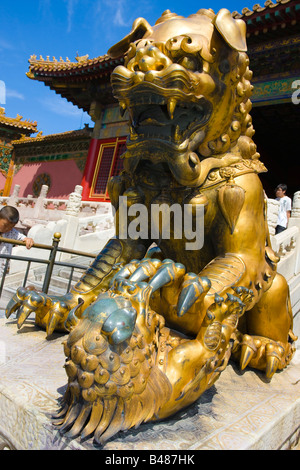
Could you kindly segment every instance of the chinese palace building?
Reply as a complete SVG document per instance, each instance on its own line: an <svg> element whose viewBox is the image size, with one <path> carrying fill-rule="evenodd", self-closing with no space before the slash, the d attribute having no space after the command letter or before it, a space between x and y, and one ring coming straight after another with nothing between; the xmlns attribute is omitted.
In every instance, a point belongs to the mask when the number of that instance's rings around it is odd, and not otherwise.
<svg viewBox="0 0 300 470"><path fill-rule="evenodd" d="M13 118L6 116L4 108L0 108L0 194L9 194L13 176L16 170L14 163L14 148L13 141L30 135L37 132L37 123L22 119L24 118L18 114L16 118Z"/></svg>
<svg viewBox="0 0 300 470"><path fill-rule="evenodd" d="M77 57L75 62L31 56L28 77L41 82L79 108L88 112L95 124L93 129L88 128L78 131L50 136L39 136L32 138L24 132L25 137L14 143L14 163L17 171L12 182L17 183L18 174L24 176L30 165L39 164L40 180L45 184L50 181L49 197L61 197L61 186L67 184L65 176L67 171L70 188L65 187L65 192L73 190L75 184L81 184L83 188L83 200L104 201L108 200L107 183L110 177L118 173L123 168L120 156L125 151L126 137L129 132L125 116L121 117L118 104L112 94L110 79L111 73L116 66L123 63L123 57L113 59L104 55L91 59L87 56ZM263 6L256 4L252 10L244 8L241 14L237 12L232 13L233 18L242 18L247 23L247 41L254 88L252 98L253 108L251 113L256 133L254 137L262 160L269 171L260 176L268 197L274 197L274 188L278 183L287 183L289 196L299 190L299 164L297 159L299 150L299 130L300 104L291 99L297 85L300 90L300 0L278 0L275 4L271 0L267 0ZM33 191L34 181L27 186Z"/></svg>
<svg viewBox="0 0 300 470"><path fill-rule="evenodd" d="M35 137L23 136L21 139L13 141L14 151L14 159L16 172L12 183L20 185L20 197L30 194L35 197L39 196L42 185L47 185L49 189L47 196L51 198L55 198L67 199L69 194L74 190L75 185L80 183L83 175L92 134L92 129L86 125L83 129L56 134L47 135L43 136L41 132Z"/></svg>

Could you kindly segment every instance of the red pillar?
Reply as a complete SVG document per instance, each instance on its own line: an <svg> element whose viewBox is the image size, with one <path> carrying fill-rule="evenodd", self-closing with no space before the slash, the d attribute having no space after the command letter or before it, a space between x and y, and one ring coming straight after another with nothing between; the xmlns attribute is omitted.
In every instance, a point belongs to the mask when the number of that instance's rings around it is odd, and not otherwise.
<svg viewBox="0 0 300 470"><path fill-rule="evenodd" d="M100 143L100 139L91 139L85 167L81 185L83 187L82 196L82 200L90 200L90 193L96 164L99 151Z"/></svg>

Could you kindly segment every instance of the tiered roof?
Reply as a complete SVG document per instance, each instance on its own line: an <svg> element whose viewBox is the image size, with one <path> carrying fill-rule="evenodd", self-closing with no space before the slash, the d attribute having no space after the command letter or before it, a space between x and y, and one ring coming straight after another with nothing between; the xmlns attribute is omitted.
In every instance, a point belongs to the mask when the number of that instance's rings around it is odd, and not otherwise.
<svg viewBox="0 0 300 470"><path fill-rule="evenodd" d="M75 61L71 62L67 57L64 61L61 57L58 61L54 56L51 61L48 55L45 59L41 56L32 55L29 60L30 67L27 76L32 79L40 81L84 111L89 112L90 108L90 97L89 88L92 82L97 82L97 88L93 87L93 91L92 95L103 104L110 104L114 102L110 85L110 76L115 67L123 62L123 58L117 59L112 59L107 55L99 56L90 60L88 55L81 57L77 56Z"/></svg>
<svg viewBox="0 0 300 470"><path fill-rule="evenodd" d="M113 68L121 62L115 59L111 59L108 55L104 55L91 59L90 59L88 54L82 57L77 56L75 61L70 61L68 56L64 61L61 56L58 61L54 56L51 61L48 55L45 60L40 54L39 59L36 55L32 55L29 60L30 67L27 76L32 79L39 79L39 77L53 77L51 76L60 77L73 77L79 80L84 76L101 77L106 76L110 74L110 69Z"/></svg>
<svg viewBox="0 0 300 470"><path fill-rule="evenodd" d="M66 60L47 57L45 59L41 56L32 55L29 60L29 71L26 75L32 79L40 81L78 107L88 112L91 104L91 96L103 105L117 102L112 95L109 77L116 66L123 63L123 57L112 59L107 54L90 59L88 55L76 57L75 61ZM292 36L299 33L300 5L299 0L279 0L275 2L268 0L263 5L255 4L252 9L244 8L241 13L234 11L231 15L235 18L242 18L247 24L248 48L251 56L251 49L263 42L272 41L273 38L279 39L287 35Z"/></svg>
<svg viewBox="0 0 300 470"><path fill-rule="evenodd" d="M59 158L64 158L68 155L74 154L74 152L80 154L80 152L87 152L92 134L92 130L94 130L87 125L82 129L47 135L43 135L40 131L36 137L29 137L23 135L20 139L12 141L15 151L15 157L18 162L24 158L28 161L28 157L30 157L32 161L38 161L37 157L46 156L46 160L56 160Z"/></svg>
<svg viewBox="0 0 300 470"><path fill-rule="evenodd" d="M91 136L92 129L86 125L83 129L78 130L68 131L61 133L51 134L47 135L43 135L42 130L34 137L30 137L23 135L20 139L12 141L13 145L16 146L26 145L30 143L37 142L42 142L49 143L63 141L69 141L70 139L75 140L79 140L83 138Z"/></svg>
<svg viewBox="0 0 300 470"><path fill-rule="evenodd" d="M29 134L37 132L37 122L27 120L23 120L23 117L17 114L16 118L13 118L6 116L4 108L0 107L0 126L4 131L8 130L9 131L13 131L16 135L21 134Z"/></svg>
<svg viewBox="0 0 300 470"><path fill-rule="evenodd" d="M300 15L300 5L299 0L277 0L274 2L271 0L267 0L262 7L260 4L255 4L250 11L247 7L242 10L241 14L236 11L232 13L232 16L237 19L243 19L247 25L247 30L248 46L255 42L265 40L262 35L267 39L275 37L277 38L281 35L292 35L297 33L296 26L299 25Z"/></svg>

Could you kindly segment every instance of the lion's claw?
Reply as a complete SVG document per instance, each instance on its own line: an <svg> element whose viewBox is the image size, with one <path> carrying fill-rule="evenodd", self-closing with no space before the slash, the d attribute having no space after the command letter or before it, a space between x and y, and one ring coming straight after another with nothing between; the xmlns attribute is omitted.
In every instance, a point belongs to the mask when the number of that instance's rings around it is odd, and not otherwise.
<svg viewBox="0 0 300 470"><path fill-rule="evenodd" d="M53 302L49 311L49 319L47 322L46 326L46 330L47 336L51 336L55 330L59 325L63 325L65 321L70 310L70 308L68 304L62 300L58 300Z"/></svg>
<svg viewBox="0 0 300 470"><path fill-rule="evenodd" d="M122 268L114 277L111 283L111 288L116 288L116 282L127 279L131 283L147 282L151 290L151 294L162 288L174 287L175 283L181 284L177 308L177 315L182 318L194 304L194 303L205 296L212 285L207 277L202 277L193 273L187 273L184 265L180 263L176 263L168 258L162 261L158 259L145 258L141 261L134 260Z"/></svg>
<svg viewBox="0 0 300 470"><path fill-rule="evenodd" d="M279 344L274 344L268 343L265 348L266 360L266 374L267 378L271 379L274 374L281 364L285 354L285 349Z"/></svg>
<svg viewBox="0 0 300 470"><path fill-rule="evenodd" d="M171 260L165 259L161 264L157 271L152 278L149 284L152 288L153 292L161 288L162 287L166 287L173 284L176 281L182 278L185 273L185 267L180 263L176 263Z"/></svg>
<svg viewBox="0 0 300 470"><path fill-rule="evenodd" d="M65 321L65 326L68 331L71 331L77 324L79 319L77 315L76 316L76 311L80 309L84 303L84 301L82 298L78 298L78 304L69 311L67 318Z"/></svg>
<svg viewBox="0 0 300 470"><path fill-rule="evenodd" d="M238 355L241 370L244 370L247 366L254 367L260 370L264 370L267 378L270 380L277 370L278 369L282 369L287 365L289 356L291 353L291 346L289 342L285 345L277 341L272 340L268 338L257 336L251 336L246 334L239 340L238 349L234 346L234 355L237 359Z"/></svg>
<svg viewBox="0 0 300 470"><path fill-rule="evenodd" d="M187 312L192 306L199 298L204 297L210 288L211 284L207 277L200 277L193 273L188 273L185 278L185 280L183 283L181 292L179 297L177 309L177 314L180 318L187 313Z"/></svg>
<svg viewBox="0 0 300 470"><path fill-rule="evenodd" d="M9 318L13 312L14 313L22 304L22 303L25 299L25 297L28 292L27 288L21 287L19 288L18 288L16 292L10 300L7 305L5 311L6 318Z"/></svg>
<svg viewBox="0 0 300 470"><path fill-rule="evenodd" d="M11 314L18 310L17 320L17 324L18 328L21 328L25 321L29 316L30 314L39 310L41 314L45 314L50 305L50 299L44 294L29 290L25 288L21 287L16 292L12 298L7 305L5 313L7 318L9 318Z"/></svg>
<svg viewBox="0 0 300 470"><path fill-rule="evenodd" d="M131 275L129 279L133 282L137 282L144 281L148 279L156 273L157 269L161 264L161 261L157 259L145 259L140 262L138 267L136 269Z"/></svg>
<svg viewBox="0 0 300 470"><path fill-rule="evenodd" d="M55 329L65 330L64 323L71 308L69 304L62 299L56 298L52 298L45 294L20 287L9 302L8 302L5 313L7 318L9 318L11 314L17 311L17 325L20 330L24 323L31 313L35 313L35 322L40 326L46 327L47 336L49 336L53 333Z"/></svg>
<svg viewBox="0 0 300 470"><path fill-rule="evenodd" d="M249 335L244 335L241 344L240 362L240 366L241 370L244 370L250 362L253 357L257 354L258 350L261 346L261 342L258 338L254 338Z"/></svg>
<svg viewBox="0 0 300 470"><path fill-rule="evenodd" d="M249 288L249 289L243 286L239 286L237 287L233 287L233 289L236 295L243 303L247 304L251 302L254 296L254 294L253 290Z"/></svg>
<svg viewBox="0 0 300 470"><path fill-rule="evenodd" d="M147 281L153 292L163 287L166 287L173 284L177 280L182 278L185 273L185 267L180 263L176 263L170 259L166 259L162 261L158 259L145 258L140 261L134 260L130 263L124 266L114 277L111 282L111 287L115 287L117 281L127 279L129 282L136 283Z"/></svg>

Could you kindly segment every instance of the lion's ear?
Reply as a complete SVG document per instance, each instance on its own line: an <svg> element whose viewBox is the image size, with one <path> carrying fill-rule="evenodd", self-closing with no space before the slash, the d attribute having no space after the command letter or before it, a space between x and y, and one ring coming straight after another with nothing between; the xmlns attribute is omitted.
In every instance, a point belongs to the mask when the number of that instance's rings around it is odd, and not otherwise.
<svg viewBox="0 0 300 470"><path fill-rule="evenodd" d="M238 51L243 52L247 52L246 35L246 23L242 20L238 19L236 20L232 17L230 12L226 9L221 9L216 15L213 21L214 25L223 38L230 47Z"/></svg>
<svg viewBox="0 0 300 470"><path fill-rule="evenodd" d="M142 38L146 32L152 33L152 29L148 22L143 18L138 18L134 21L131 32L120 41L108 50L108 55L113 58L119 57L127 52L131 43L137 40Z"/></svg>

